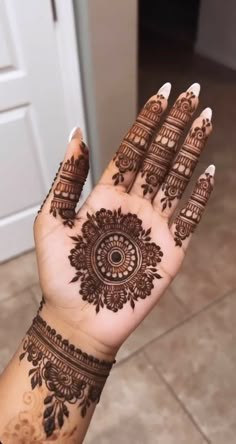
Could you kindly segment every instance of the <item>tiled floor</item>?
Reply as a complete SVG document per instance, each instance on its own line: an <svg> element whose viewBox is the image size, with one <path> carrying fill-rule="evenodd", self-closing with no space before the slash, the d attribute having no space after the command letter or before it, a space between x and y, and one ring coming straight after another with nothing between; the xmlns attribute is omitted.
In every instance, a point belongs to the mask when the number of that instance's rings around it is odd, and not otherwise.
<svg viewBox="0 0 236 444"><path fill-rule="evenodd" d="M213 107L215 130L194 177L210 163L215 163L217 168L216 187L203 221L193 241L181 272L164 298L123 347L119 353L118 362L109 379L85 441L86 444L118 444L122 443L149 444L234 444L236 440L236 277L235 269L236 257L236 208L233 194L236 187L235 161L236 139L235 119L236 85L236 74L198 58L190 58L187 54L179 56L178 64L174 51L171 60L163 54L164 66L154 47L150 58L150 49L142 54L140 75L141 97L142 101L167 80L175 81L173 90L178 91L197 80L203 84L201 108L208 105ZM0 370L4 367L35 313L40 295L37 279L35 253L31 252L0 266Z"/></svg>

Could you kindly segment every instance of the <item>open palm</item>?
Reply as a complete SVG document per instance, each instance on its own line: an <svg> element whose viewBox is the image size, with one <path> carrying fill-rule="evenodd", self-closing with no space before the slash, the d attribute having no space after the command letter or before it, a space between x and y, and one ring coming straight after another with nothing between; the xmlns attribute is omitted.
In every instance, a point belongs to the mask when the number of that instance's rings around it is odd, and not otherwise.
<svg viewBox="0 0 236 444"><path fill-rule="evenodd" d="M165 111L170 90L170 84L165 84L156 95L149 99L95 188L76 214L75 210L88 170L88 152L79 130L75 131L60 169L35 223L35 236L41 286L45 302L64 322L84 332L111 349L117 349L154 306L180 268L191 236L200 219L213 186L214 167L210 166L200 177L188 202L170 226L169 222L189 181L211 129L211 110L207 107L193 123L182 146L178 148L179 140L198 105L199 84L194 84L185 93L181 94L158 130L161 115Z"/></svg>

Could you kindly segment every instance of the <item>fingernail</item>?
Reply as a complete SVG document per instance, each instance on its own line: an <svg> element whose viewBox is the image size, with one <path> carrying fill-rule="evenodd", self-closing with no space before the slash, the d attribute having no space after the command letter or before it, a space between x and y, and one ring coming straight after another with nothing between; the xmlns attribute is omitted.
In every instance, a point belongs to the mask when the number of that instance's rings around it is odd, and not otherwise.
<svg viewBox="0 0 236 444"><path fill-rule="evenodd" d="M68 142L71 142L72 139L76 137L75 136L82 139L82 133L80 129L81 128L75 127L71 130L68 140Z"/></svg>
<svg viewBox="0 0 236 444"><path fill-rule="evenodd" d="M194 83L186 90L189 92L193 92L196 97L198 97L200 93L201 87L199 83Z"/></svg>
<svg viewBox="0 0 236 444"><path fill-rule="evenodd" d="M167 100L170 94L171 88L172 86L170 82L165 83L159 90L158 89L157 95L163 95Z"/></svg>
<svg viewBox="0 0 236 444"><path fill-rule="evenodd" d="M206 108L202 111L201 116L210 120L211 122L212 118L212 109L208 107Z"/></svg>
<svg viewBox="0 0 236 444"><path fill-rule="evenodd" d="M207 173L211 175L213 178L215 174L215 165L211 164L213 165L208 166L208 167L205 171L205 173Z"/></svg>

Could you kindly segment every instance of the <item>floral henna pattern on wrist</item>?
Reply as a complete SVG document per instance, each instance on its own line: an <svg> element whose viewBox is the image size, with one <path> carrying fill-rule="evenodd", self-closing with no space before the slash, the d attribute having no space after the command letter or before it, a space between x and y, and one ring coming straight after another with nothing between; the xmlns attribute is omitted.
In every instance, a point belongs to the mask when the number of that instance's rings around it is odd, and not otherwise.
<svg viewBox="0 0 236 444"><path fill-rule="evenodd" d="M193 233L201 219L204 209L211 193L213 188L212 180L213 176L206 172L204 175L200 177L186 206L186 207L181 210L179 215L176 220L175 224L176 224L174 235L175 244L181 248L183 241Z"/></svg>
<svg viewBox="0 0 236 444"><path fill-rule="evenodd" d="M80 292L82 299L96 306L97 314L103 306L114 312L122 309L124 304L129 301L133 310L138 299L144 299L152 293L154 279L161 279L157 269L157 264L161 262L163 255L162 249L150 240L151 229L143 230L142 222L134 213L122 214L121 209L111 211L103 208L92 215L87 214L88 220L82 225L82 235L71 237L75 244L74 248L70 251L69 259L72 266L76 269L76 273L71 282L81 281Z"/></svg>
<svg viewBox="0 0 236 444"><path fill-rule="evenodd" d="M177 146L179 139L182 134L186 124L187 124L196 108L197 102L194 101L196 97L193 92L186 92L178 98L157 135L152 143L144 160L140 171L145 183L140 186L143 188L143 195L152 194L157 191L163 181L177 148Z"/></svg>
<svg viewBox="0 0 236 444"><path fill-rule="evenodd" d="M63 338L37 314L28 332L23 344L23 352L20 356L20 360L27 358L28 362L32 363L32 368L29 372L32 390L44 384L48 391L48 395L44 399L45 410L43 416L43 425L46 436L50 437L56 429L61 429L70 413L68 407L71 404L77 404L80 409L82 418L84 417L92 403L98 403L102 390L113 364L109 362L99 360L82 352Z"/></svg>
<svg viewBox="0 0 236 444"><path fill-rule="evenodd" d="M76 158L73 156L64 163L59 173L59 180L54 191L54 196L51 205L50 212L55 217L59 214L63 220L63 224L69 226L71 229L74 225L74 221L76 214L75 210L81 194L89 169L88 154L88 150L83 141L80 146L82 153Z"/></svg>
<svg viewBox="0 0 236 444"><path fill-rule="evenodd" d="M206 118L207 119L202 119L201 126L192 127L180 151L177 155L175 159L170 172L167 177L166 181L163 183L162 190L164 192L164 196L161 200L163 212L167 207L171 208L173 200L181 198L196 165L198 159L208 137L209 132L208 130L211 126L210 120Z"/></svg>
<svg viewBox="0 0 236 444"><path fill-rule="evenodd" d="M157 95L155 99L150 99L146 104L138 116L136 121L125 137L113 159L118 170L118 172L113 175L114 185L124 182L124 176L126 172L136 172L138 169L143 156L154 133L158 123L159 122L164 109L163 105L164 97L163 95Z"/></svg>

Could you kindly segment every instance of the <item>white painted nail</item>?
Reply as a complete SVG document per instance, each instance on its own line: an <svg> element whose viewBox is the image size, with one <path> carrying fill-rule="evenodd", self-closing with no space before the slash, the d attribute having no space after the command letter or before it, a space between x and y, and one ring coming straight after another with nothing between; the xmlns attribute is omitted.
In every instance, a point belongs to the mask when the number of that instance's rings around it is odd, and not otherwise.
<svg viewBox="0 0 236 444"><path fill-rule="evenodd" d="M70 144L70 140L71 141L75 131L76 131L77 127L78 126L74 127L71 131L69 135L68 141Z"/></svg>
<svg viewBox="0 0 236 444"><path fill-rule="evenodd" d="M196 97L198 97L200 93L201 87L199 83L194 83L186 90L189 92L193 92Z"/></svg>
<svg viewBox="0 0 236 444"><path fill-rule="evenodd" d="M211 122L212 116L212 109L208 107L206 108L202 111L201 116L210 120Z"/></svg>
<svg viewBox="0 0 236 444"><path fill-rule="evenodd" d="M213 178L215 174L215 169L216 169L215 165L211 164L213 165L208 166L208 167L205 171L205 173L207 173L211 175Z"/></svg>
<svg viewBox="0 0 236 444"><path fill-rule="evenodd" d="M159 95L163 95L167 100L170 94L171 88L172 86L170 82L165 83L160 89L159 89L157 93Z"/></svg>

